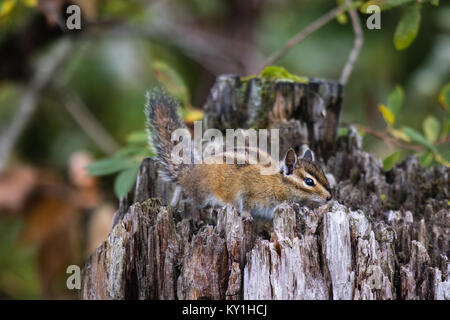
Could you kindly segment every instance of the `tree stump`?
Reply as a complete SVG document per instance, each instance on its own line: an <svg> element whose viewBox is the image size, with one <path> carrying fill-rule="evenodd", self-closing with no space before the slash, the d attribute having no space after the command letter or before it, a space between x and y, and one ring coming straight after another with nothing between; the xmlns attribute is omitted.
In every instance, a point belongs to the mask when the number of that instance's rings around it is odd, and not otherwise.
<svg viewBox="0 0 450 320"><path fill-rule="evenodd" d="M138 176L133 205L124 200L116 216L116 222L107 239L87 261L83 274L82 299L450 299L450 282L449 275L450 237L449 168L438 166L431 169L423 169L416 158L412 157L385 173L378 158L361 150L361 138L352 127L347 136L336 138L342 95L342 87L334 82L312 79L306 84L273 81L266 84L257 78L247 80L232 76L220 76L205 105L205 128L280 128L281 152L291 145L297 149L306 142L325 163L325 171L334 177L334 200L318 208L309 208L286 202L277 207L272 224L259 233L258 221L239 215L235 208L227 206L198 214L184 199L176 209L166 205L174 187L158 179L157 166L152 159L144 159Z"/></svg>
<svg viewBox="0 0 450 320"><path fill-rule="evenodd" d="M223 131L228 128L256 128L280 128L280 153L283 154L291 147L298 150L302 144L307 143L315 152L317 156L327 158L335 152L336 138L343 93L342 85L336 82L317 79L309 79L308 83L300 83L289 81L269 81L259 78L246 79L231 75L219 76L204 107L205 114L203 123L205 128L215 128Z"/></svg>

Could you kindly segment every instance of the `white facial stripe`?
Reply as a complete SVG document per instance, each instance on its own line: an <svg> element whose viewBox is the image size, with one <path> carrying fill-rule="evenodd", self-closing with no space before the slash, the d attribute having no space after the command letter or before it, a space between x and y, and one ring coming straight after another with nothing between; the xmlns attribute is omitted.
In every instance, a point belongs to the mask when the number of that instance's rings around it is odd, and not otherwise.
<svg viewBox="0 0 450 320"><path fill-rule="evenodd" d="M306 176L305 174L306 178L310 178L314 180L314 177L307 173L306 172Z"/></svg>
<svg viewBox="0 0 450 320"><path fill-rule="evenodd" d="M288 175L290 176L287 176L287 178L294 182L298 183L299 184L303 183L302 182L300 179L292 175Z"/></svg>
<svg viewBox="0 0 450 320"><path fill-rule="evenodd" d="M303 172L305 179L308 178L312 179L314 182L315 186L311 186L307 185L305 181L301 179L296 176L292 175L284 176L289 179L293 182L303 185L306 188L312 189L315 188L319 188L314 190L320 194L315 195L312 197L312 201L323 203L325 200L322 194L328 194L329 192L319 183L316 180L313 176L305 172Z"/></svg>

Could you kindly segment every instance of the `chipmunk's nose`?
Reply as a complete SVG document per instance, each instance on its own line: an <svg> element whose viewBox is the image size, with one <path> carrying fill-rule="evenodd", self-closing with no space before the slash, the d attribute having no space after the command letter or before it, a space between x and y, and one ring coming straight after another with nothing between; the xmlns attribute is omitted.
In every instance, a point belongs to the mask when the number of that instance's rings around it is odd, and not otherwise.
<svg viewBox="0 0 450 320"><path fill-rule="evenodd" d="M329 195L326 199L326 201L330 201L332 198L332 194L331 190L328 189Z"/></svg>

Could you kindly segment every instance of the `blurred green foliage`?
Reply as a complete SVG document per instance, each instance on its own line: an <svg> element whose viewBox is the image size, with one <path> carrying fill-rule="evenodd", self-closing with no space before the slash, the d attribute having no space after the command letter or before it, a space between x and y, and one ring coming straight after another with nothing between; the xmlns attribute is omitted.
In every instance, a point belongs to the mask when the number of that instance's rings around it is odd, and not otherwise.
<svg viewBox="0 0 450 320"><path fill-rule="evenodd" d="M411 143L423 146L426 150L419 152L419 156L420 162L423 166L428 167L437 163L450 166L450 157L449 148L445 146L445 142L449 134L448 127L448 122L450 117L447 106L450 101L448 98L448 89L450 86L447 84L442 90L439 96L446 113L441 122L434 115L427 115L422 122L422 132L403 124L400 129L396 128L396 120L403 115L401 112L403 107L404 93L402 88L398 85L390 94L386 105L380 104L378 108L384 119L387 125L386 133L390 135L394 139L408 143L404 148L407 150ZM403 158L401 151L397 151L384 159L383 163L385 170L390 170L396 162ZM442 143L437 139L442 138Z"/></svg>
<svg viewBox="0 0 450 320"><path fill-rule="evenodd" d="M33 245L25 245L19 243L19 238L22 227L21 221L14 219L2 219L0 225L0 298L30 299L38 297L39 290L37 278L38 276L35 261L36 251Z"/></svg>
<svg viewBox="0 0 450 320"><path fill-rule="evenodd" d="M146 131L135 131L127 139L125 147L123 148L111 157L101 159L92 163L88 167L89 173L94 176L100 176L118 173L115 179L114 186L114 190L117 197L120 198L126 196L133 186L136 180L136 176L138 172L140 164L145 157L150 157L154 156L150 150L148 144L148 139Z"/></svg>

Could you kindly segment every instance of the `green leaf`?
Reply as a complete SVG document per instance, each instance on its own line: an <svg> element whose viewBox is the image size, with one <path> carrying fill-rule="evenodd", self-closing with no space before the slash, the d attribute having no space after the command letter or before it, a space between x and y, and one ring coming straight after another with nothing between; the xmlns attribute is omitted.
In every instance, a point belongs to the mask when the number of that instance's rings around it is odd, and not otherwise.
<svg viewBox="0 0 450 320"><path fill-rule="evenodd" d="M428 167L432 164L433 158L433 154L432 152L428 152L423 154L418 157L420 165L424 167Z"/></svg>
<svg viewBox="0 0 450 320"><path fill-rule="evenodd" d="M396 86L396 87L390 94L388 98L387 105L387 106L392 112L395 117L397 117L402 107L403 103L404 96L404 92L401 86Z"/></svg>
<svg viewBox="0 0 450 320"><path fill-rule="evenodd" d="M429 3L435 6L439 6L439 0L428 0Z"/></svg>
<svg viewBox="0 0 450 320"><path fill-rule="evenodd" d="M411 139L402 131L397 129L391 128L389 128L389 132L391 135L397 139L402 140L406 142L411 142Z"/></svg>
<svg viewBox="0 0 450 320"><path fill-rule="evenodd" d="M147 156L152 156L148 146L144 146L135 144L133 144L119 150L115 155L115 157L123 157L123 158L127 157L129 158Z"/></svg>
<svg viewBox="0 0 450 320"><path fill-rule="evenodd" d="M385 106L380 104L378 107L378 108L382 115L386 123L390 126L392 126L393 125L395 121L395 117L391 110Z"/></svg>
<svg viewBox="0 0 450 320"><path fill-rule="evenodd" d="M16 0L6 0L1 3L0 6L0 18L7 16L14 8L17 2Z"/></svg>
<svg viewBox="0 0 450 320"><path fill-rule="evenodd" d="M435 154L434 156L435 160L441 164L442 164L447 167L450 167L450 161L448 161L440 154Z"/></svg>
<svg viewBox="0 0 450 320"><path fill-rule="evenodd" d="M402 127L403 132L405 132L412 141L422 145L428 148L428 149L434 153L438 153L438 152L435 146L428 141L422 134L411 128L406 126Z"/></svg>
<svg viewBox="0 0 450 320"><path fill-rule="evenodd" d="M438 102L442 105L445 110L449 111L450 107L450 83L447 83L442 89L439 95Z"/></svg>
<svg viewBox="0 0 450 320"><path fill-rule="evenodd" d="M139 165L137 163L136 165L127 169L122 171L116 178L114 184L114 190L117 197L120 198L125 197L132 188L135 183L139 169Z"/></svg>
<svg viewBox="0 0 450 320"><path fill-rule="evenodd" d="M141 130L139 131L135 131L128 135L127 140L128 143L135 144L147 144L148 142L148 135L146 131L145 130Z"/></svg>
<svg viewBox="0 0 450 320"><path fill-rule="evenodd" d="M425 133L425 137L432 143L433 143L438 139L440 130L440 123L436 118L432 116L427 116L429 117L426 117L422 124L423 128L423 132Z"/></svg>
<svg viewBox="0 0 450 320"><path fill-rule="evenodd" d="M395 163L400 159L401 153L402 152L396 152L386 157L383 161L383 167L385 171L387 171L391 170Z"/></svg>
<svg viewBox="0 0 450 320"><path fill-rule="evenodd" d="M37 5L38 0L22 0L22 2L25 6L30 7L36 7Z"/></svg>
<svg viewBox="0 0 450 320"><path fill-rule="evenodd" d="M105 158L94 162L88 165L87 168L91 176L96 176L112 174L113 173L129 168L137 163L134 159L118 156L114 156L110 158Z"/></svg>
<svg viewBox="0 0 450 320"><path fill-rule="evenodd" d="M344 12L343 12L336 17L337 21L341 24L346 24L348 21L348 17L346 13ZM336 1L338 6L344 5L345 1L346 0L338 0Z"/></svg>
<svg viewBox="0 0 450 320"><path fill-rule="evenodd" d="M402 15L397 26L394 36L394 44L397 50L403 50L410 46L410 45L414 40L417 36L420 24L421 16L420 14L421 6L418 2L415 5L408 7Z"/></svg>
<svg viewBox="0 0 450 320"><path fill-rule="evenodd" d="M340 14L336 17L336 18L339 23L342 24L347 24L348 22L348 18L345 12Z"/></svg>

